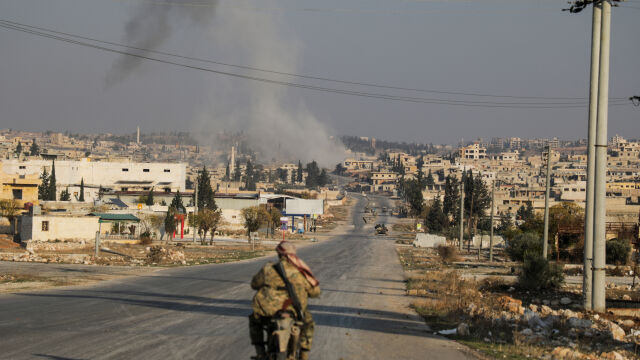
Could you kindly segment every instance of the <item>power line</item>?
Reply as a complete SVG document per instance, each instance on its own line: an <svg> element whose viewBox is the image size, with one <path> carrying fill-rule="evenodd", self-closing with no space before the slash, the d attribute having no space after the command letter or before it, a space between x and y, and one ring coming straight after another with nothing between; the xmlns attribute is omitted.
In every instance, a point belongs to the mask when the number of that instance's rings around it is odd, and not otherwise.
<svg viewBox="0 0 640 360"><path fill-rule="evenodd" d="M559 109L584 108L587 104L575 103L509 103L487 102L423 98L414 97L400 96L389 94L372 93L340 89L328 88L312 85L288 82L216 70L152 57L109 48L42 32L0 21L0 27L7 29L14 30L42 37L114 53L181 67L244 79L273 84L319 91L364 97L418 103L450 105L469 107L496 108L539 109ZM625 105L629 103L621 103L617 99L612 105Z"/></svg>
<svg viewBox="0 0 640 360"><path fill-rule="evenodd" d="M101 40L93 38L54 30L15 22L8 20L0 19L0 23L2 22L21 27L35 29L51 33L99 43L131 49L166 56L188 60L255 71L280 75L345 84L352 85L387 89L450 95L502 98L529 100L587 100L583 97L553 97L531 96L500 95L492 94L469 92L463 92L436 90L421 89L352 81L342 80L324 77L291 73L255 67L239 65L206 59L181 55L173 53L165 52L108 41ZM626 100L626 98L611 98L615 100Z"/></svg>

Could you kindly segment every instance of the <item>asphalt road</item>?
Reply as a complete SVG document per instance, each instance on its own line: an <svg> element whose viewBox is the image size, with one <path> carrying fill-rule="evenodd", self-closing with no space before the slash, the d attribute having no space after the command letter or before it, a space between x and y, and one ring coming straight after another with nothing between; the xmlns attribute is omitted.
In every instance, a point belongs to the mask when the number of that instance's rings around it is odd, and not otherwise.
<svg viewBox="0 0 640 360"><path fill-rule="evenodd" d="M0 359L249 359L253 352L248 337L248 319L253 292L248 285L251 278L264 263L265 258L237 263L176 268L101 283L97 285L0 296ZM353 213L353 229L346 235L301 249L298 254L308 262L320 280L323 293L320 298L311 301L310 309L317 323L311 359L317 360L362 359L466 359L474 357L455 342L431 335L426 325L408 308L409 300L404 294L402 271L391 239L373 235L373 224L363 224L361 212L366 200L360 197Z"/></svg>

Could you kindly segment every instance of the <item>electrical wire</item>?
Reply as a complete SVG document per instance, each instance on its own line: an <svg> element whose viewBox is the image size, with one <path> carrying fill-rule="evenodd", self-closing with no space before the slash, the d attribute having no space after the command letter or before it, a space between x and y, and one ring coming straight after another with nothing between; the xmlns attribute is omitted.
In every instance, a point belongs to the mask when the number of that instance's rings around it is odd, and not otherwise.
<svg viewBox="0 0 640 360"><path fill-rule="evenodd" d="M239 65L193 57L180 55L173 53L159 51L107 41L97 39L30 25L15 22L8 20L0 19L0 23L5 23L22 27L29 28L51 33L99 43L131 49L166 56L188 60L242 69L293 77L339 83L349 85L389 89L416 92L433 93L447 95L453 95L515 99L532 100L581 100L586 101L587 98L581 97L553 97L531 96L500 95L469 92L463 92L436 90L432 90L402 87L370 83L342 80L316 76L297 74L255 67ZM626 98L611 97L610 100L626 100Z"/></svg>
<svg viewBox="0 0 640 360"><path fill-rule="evenodd" d="M325 92L380 99L393 100L417 103L451 105L470 107L497 108L536 109L556 109L585 108L587 104L571 103L506 103L490 102L468 101L424 98L401 96L388 94L372 93L342 89L328 88L312 85L288 82L222 71L186 64L134 53L119 50L75 40L30 29L16 25L0 20L0 27L6 29L18 31L46 38L57 40L68 43L119 54L171 65L249 80L266 83ZM609 104L613 106L626 105L629 103L619 103L619 100L615 100Z"/></svg>

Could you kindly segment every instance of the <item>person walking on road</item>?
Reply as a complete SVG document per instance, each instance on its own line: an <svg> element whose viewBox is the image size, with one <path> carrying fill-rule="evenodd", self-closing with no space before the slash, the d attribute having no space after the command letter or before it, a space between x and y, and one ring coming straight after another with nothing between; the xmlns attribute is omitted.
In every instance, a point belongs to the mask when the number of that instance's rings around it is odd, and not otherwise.
<svg viewBox="0 0 640 360"><path fill-rule="evenodd" d="M282 278L275 269L273 263L268 263L252 278L251 287L257 291L252 303L253 312L249 317L250 339L256 350L256 359L266 359L266 352L263 328L278 311L289 311L296 312ZM286 241L282 241L276 248L280 262L284 268L286 275L294 289L301 305L302 314L299 314L304 323L301 330L300 343L300 360L308 360L311 347L315 324L312 317L307 308L308 298L314 298L320 295L319 283L306 263L296 255L296 246Z"/></svg>

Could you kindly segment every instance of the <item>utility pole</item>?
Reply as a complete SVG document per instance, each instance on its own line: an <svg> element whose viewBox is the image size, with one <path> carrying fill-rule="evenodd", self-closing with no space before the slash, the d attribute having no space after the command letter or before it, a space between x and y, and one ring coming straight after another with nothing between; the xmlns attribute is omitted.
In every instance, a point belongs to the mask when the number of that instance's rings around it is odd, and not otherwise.
<svg viewBox="0 0 640 360"><path fill-rule="evenodd" d="M543 249L542 256L547 260L548 248L548 242L549 220L549 208L550 186L551 164L551 147L548 143L547 148L547 159L546 182L545 203L544 222L543 245Z"/></svg>
<svg viewBox="0 0 640 360"><path fill-rule="evenodd" d="M593 234L594 212L594 189L595 167L595 144L597 117L598 85L599 67L600 39L602 12L600 3L594 3L593 7L592 24L592 39L590 81L590 97L588 127L588 145L586 199L586 203L584 227L585 236L584 240L583 273L583 305L585 310L592 310L592 286Z"/></svg>
<svg viewBox="0 0 640 360"><path fill-rule="evenodd" d="M493 224L494 216L494 208L495 186L495 180L496 182L495 178L492 182L491 199L490 225L490 229L489 250L489 261L493 263L493 249L494 229L494 222Z"/></svg>
<svg viewBox="0 0 640 360"><path fill-rule="evenodd" d="M196 242L197 226L196 222L198 210L198 191L199 175L199 171L197 171L197 175L195 185L195 193L194 202L195 204L194 209L193 228L194 226L193 236L194 238L193 242L195 243Z"/></svg>
<svg viewBox="0 0 640 360"><path fill-rule="evenodd" d="M593 272L592 309L597 312L604 312L606 308L605 285L606 241L606 183L607 161L607 136L609 85L610 28L611 24L611 4L605 0L602 4L601 36L600 41L600 59L598 89L597 120L597 128L595 148L595 172L593 250Z"/></svg>
<svg viewBox="0 0 640 360"><path fill-rule="evenodd" d="M464 172L463 175L461 179L460 194L460 213L459 218L460 216L459 233L459 250L461 251L463 250L463 246L464 224L464 219L463 221L464 215Z"/></svg>

